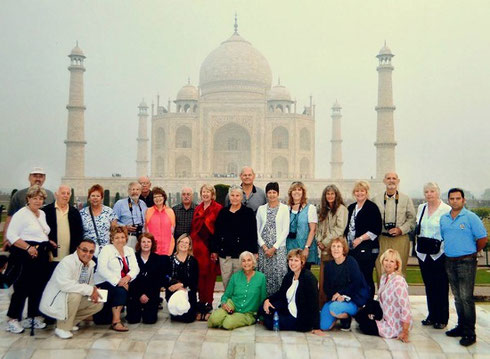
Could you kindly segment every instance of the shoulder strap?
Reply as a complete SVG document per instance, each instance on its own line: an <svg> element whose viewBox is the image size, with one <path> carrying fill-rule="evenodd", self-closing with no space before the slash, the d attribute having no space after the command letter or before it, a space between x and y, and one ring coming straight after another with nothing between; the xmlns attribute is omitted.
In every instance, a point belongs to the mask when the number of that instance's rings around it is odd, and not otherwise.
<svg viewBox="0 0 490 359"><path fill-rule="evenodd" d="M420 217L419 222L417 225L416 234L418 237L420 234L421 228L421 224L427 205L427 203L423 208L423 210Z"/></svg>
<svg viewBox="0 0 490 359"><path fill-rule="evenodd" d="M96 240L99 246L100 246L100 240L98 231L97 227L93 214L91 207L89 205L89 210L93 224L96 235Z"/></svg>

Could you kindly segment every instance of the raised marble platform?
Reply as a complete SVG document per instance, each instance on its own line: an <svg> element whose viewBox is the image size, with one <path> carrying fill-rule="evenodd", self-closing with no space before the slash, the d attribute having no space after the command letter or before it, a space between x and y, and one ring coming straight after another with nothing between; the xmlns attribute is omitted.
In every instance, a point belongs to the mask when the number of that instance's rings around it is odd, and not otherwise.
<svg viewBox="0 0 490 359"><path fill-rule="evenodd" d="M130 325L130 331L126 333L119 333L109 330L107 326L84 325L70 340L62 340L55 337L52 328L37 330L33 338L26 332L22 334L0 333L0 358L33 358L37 359L46 358L67 359L90 358L118 359L157 358L209 358L213 359L230 358L347 358L351 359L364 358L428 358L432 359L445 358L490 358L490 304L477 304L477 329L478 343L467 348L460 346L457 339L446 337L444 331L420 326L420 321L426 317L425 296L411 296L414 324L410 337L410 343L405 344L397 340L366 336L358 332L354 323L352 332L333 331L322 338L309 333L281 332L278 336L259 325L242 328L230 332L216 329L208 329L205 322L197 322L190 324L172 323L168 318L168 312L164 309L159 312L159 321L153 325ZM0 290L0 327L5 327L5 316L9 301L7 290ZM454 326L456 318L454 305L451 301L450 327ZM215 302L219 299L221 293L215 293Z"/></svg>

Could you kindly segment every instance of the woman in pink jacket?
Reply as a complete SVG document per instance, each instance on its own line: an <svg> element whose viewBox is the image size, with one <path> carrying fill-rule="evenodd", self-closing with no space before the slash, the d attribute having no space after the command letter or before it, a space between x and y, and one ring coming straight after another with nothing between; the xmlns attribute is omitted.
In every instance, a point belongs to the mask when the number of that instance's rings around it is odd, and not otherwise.
<svg viewBox="0 0 490 359"><path fill-rule="evenodd" d="M174 212L171 208L166 206L167 194L161 187L155 187L152 189L154 205L147 210L146 215L145 222L148 233L149 231L155 237L156 245L156 249L155 253L159 255L165 255L169 256L173 253L175 245L175 241L173 236L173 232L175 227L175 216Z"/></svg>

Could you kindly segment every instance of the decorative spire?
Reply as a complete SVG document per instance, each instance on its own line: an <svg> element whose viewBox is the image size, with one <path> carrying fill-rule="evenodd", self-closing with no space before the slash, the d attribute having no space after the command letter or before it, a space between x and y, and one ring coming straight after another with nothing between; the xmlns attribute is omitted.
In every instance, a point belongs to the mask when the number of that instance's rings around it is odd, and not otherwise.
<svg viewBox="0 0 490 359"><path fill-rule="evenodd" d="M281 85L280 78L280 76L278 76L278 85Z"/></svg>
<svg viewBox="0 0 490 359"><path fill-rule="evenodd" d="M190 77L188 77L188 85L190 85Z"/></svg>
<svg viewBox="0 0 490 359"><path fill-rule="evenodd" d="M78 40L76 40L76 45L78 48Z"/></svg>
<svg viewBox="0 0 490 359"><path fill-rule="evenodd" d="M238 34L238 27L237 18L237 14L235 11L235 17L234 30L234 34Z"/></svg>

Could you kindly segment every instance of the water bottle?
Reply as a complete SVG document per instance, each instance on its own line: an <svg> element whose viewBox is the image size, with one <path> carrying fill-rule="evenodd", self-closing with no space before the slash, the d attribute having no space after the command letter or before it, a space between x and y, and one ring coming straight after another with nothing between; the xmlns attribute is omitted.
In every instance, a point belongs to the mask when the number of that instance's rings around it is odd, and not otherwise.
<svg viewBox="0 0 490 359"><path fill-rule="evenodd" d="M273 321L273 331L277 333L279 332L279 316L277 311L274 312Z"/></svg>

